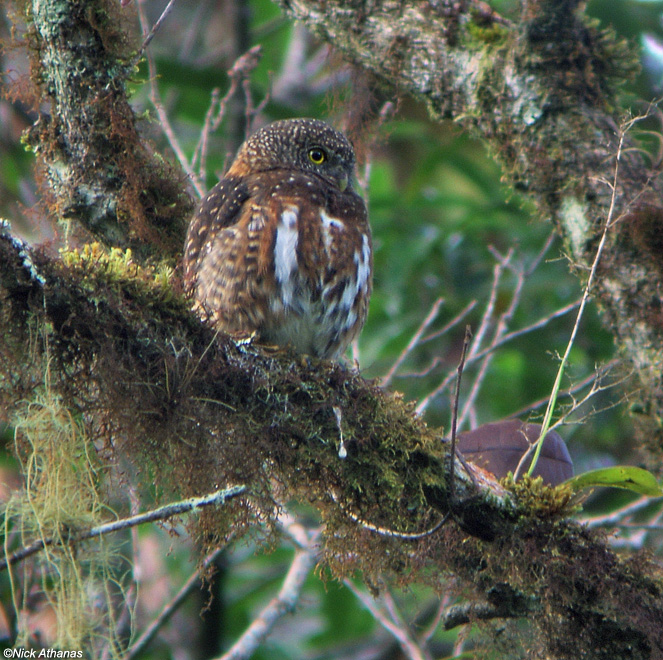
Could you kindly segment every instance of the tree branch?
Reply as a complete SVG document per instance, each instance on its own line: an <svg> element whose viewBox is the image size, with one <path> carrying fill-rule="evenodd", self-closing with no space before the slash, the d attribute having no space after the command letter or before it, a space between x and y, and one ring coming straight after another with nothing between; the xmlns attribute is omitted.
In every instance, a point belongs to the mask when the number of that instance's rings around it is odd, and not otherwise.
<svg viewBox="0 0 663 660"><path fill-rule="evenodd" d="M563 518L568 512L568 494L543 491L533 496L524 486L518 499L480 472L468 474L459 461L455 467L454 519L464 531L451 524L421 537L450 508L446 464L449 449L441 431L427 427L409 405L337 364L311 359L304 363L286 350L276 352L250 345L235 346L226 336L216 336L188 312L188 303L144 269L115 254L104 261L97 252L64 254L64 261L52 261L0 232L0 408L10 413L18 399L32 399L42 384L47 361L50 388L86 419L94 438L118 451L140 470L148 470L158 489L191 497L217 490L220 484L250 483L251 499L236 499L221 510L202 510L191 529L203 543L231 533L237 537L260 522L262 529L278 528L273 498L309 501L318 508L326 524L319 557L339 576L361 569L369 581L390 573L410 581L453 573L462 584L475 585L482 592L504 582L517 593L534 596L548 606L532 613L532 621L551 636L546 642L551 653L567 640L581 641L588 657L623 657L627 643L634 658L648 658L655 649L663 652L663 595L657 566L642 557L620 559L604 541ZM334 408L341 408L346 459L338 455L339 432ZM372 528L397 530L405 535L377 535ZM602 598L586 598L587 593L602 593Z"/></svg>
<svg viewBox="0 0 663 660"><path fill-rule="evenodd" d="M135 117L127 99L126 83L133 70L133 48L127 36L119 4L102 1L36 0L32 2L33 42L30 51L41 82L41 95L51 106L50 115L43 115L30 132L29 140L45 173L49 189L44 192L53 216L59 220L75 220L109 245L131 246L138 254L157 252L172 257L180 252L186 217L192 208L192 201L187 193L183 175L143 142L137 131Z"/></svg>
<svg viewBox="0 0 663 660"><path fill-rule="evenodd" d="M316 548L315 537L309 540L308 547L296 549L293 560L278 595L265 607L229 651L220 656L218 660L246 660L251 657L262 643L279 620L284 616L294 611L298 602L306 579L316 565Z"/></svg>
<svg viewBox="0 0 663 660"><path fill-rule="evenodd" d="M218 490L205 496L189 498L183 501L175 502L144 513L102 524L80 532L71 534L69 538L70 542L79 542L150 522L167 519L203 507L213 505L217 506L242 493L246 490L246 486L236 486L230 488ZM39 539L6 557L0 558L0 571L23 560L48 546L59 543L59 539L52 537Z"/></svg>
<svg viewBox="0 0 663 660"><path fill-rule="evenodd" d="M568 520L568 493L520 489L516 498L480 473L470 477L460 464L455 466L455 525L417 539L376 535L371 528L400 530L405 535L429 529L449 507L444 434L425 425L408 404L338 365L235 343L210 331L188 312L188 304L158 272L136 265L125 253L68 253L58 261L30 251L0 231L0 408L10 414L18 399L32 398L49 372L49 386L89 424L101 445L114 448L140 469L150 471L158 488L192 497L230 483L250 483L252 500L238 499L220 511L202 511L193 530L201 540L242 533L261 522L267 531L276 526L274 500L300 499L315 504L326 524L320 555L338 576L362 569L368 580L391 573L406 581L453 575L466 587L485 594L498 583L546 605L531 614L549 655L648 658L663 654L663 594L659 568L645 557L621 558L603 540ZM544 217L554 217L581 272L594 254L597 229L607 216L616 146L615 83L628 68L621 46L583 22L573 1L525 1L520 25L503 22L480 3L433 3L281 0L288 11L385 82L424 101L435 118L458 118L489 141L511 183L534 197ZM122 85L127 71L113 49L96 3L35 1L35 56L53 112L31 135L56 200L50 205L58 217L76 218L108 244L132 245L150 254L152 240L172 256L179 251L183 223L182 182L154 165L153 155L138 139ZM645 239L660 225L661 214L657 185L631 145L625 145L614 233L610 232L599 290L607 321L630 355L651 393L660 385L663 348L659 319L660 256ZM342 410L345 458L339 458L335 408Z"/></svg>

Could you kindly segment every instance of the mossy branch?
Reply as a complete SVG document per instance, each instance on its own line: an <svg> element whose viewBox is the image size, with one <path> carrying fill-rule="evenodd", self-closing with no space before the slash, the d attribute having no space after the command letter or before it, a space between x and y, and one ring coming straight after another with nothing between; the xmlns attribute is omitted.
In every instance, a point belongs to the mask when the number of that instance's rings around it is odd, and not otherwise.
<svg viewBox="0 0 663 660"><path fill-rule="evenodd" d="M174 290L167 296L160 281L119 254L97 270L85 262L96 254L94 249L63 262L32 252L6 234L0 236L0 408L9 411L18 397L33 398L43 379L43 353L47 350L51 368L50 386L66 405L84 413L92 438L120 453L139 468L150 470L161 492L193 497L232 483L246 484L251 497L236 498L220 509L200 511L192 531L208 546L231 535L237 537L260 524L267 534L278 527L278 503L292 499L313 503L326 523L320 557L340 577L360 568L369 582L384 574L394 574L404 581L436 582L451 573L483 597L498 584L508 584L519 602L523 597L548 604L529 612L549 650L577 658L579 636L587 657L622 657L645 658L663 650L663 593L657 567L645 558L620 559L605 542L563 517L569 512L569 492L543 488L527 481L510 492L456 464L455 499L449 502L447 463L448 448L439 430L427 428L409 404L337 364L305 360L283 351L271 352L256 346L237 346L224 337L217 337L188 312L188 305ZM430 530L451 505L454 520L434 533L411 539L375 532L374 528L410 533ZM346 458L339 457L340 434L334 408L340 409ZM574 653L559 651L572 638Z"/></svg>
<svg viewBox="0 0 663 660"><path fill-rule="evenodd" d="M137 131L136 119L128 101L126 83L134 73L132 59L137 47L130 42L120 5L112 0L40 0L32 3L26 20L30 25L34 77L44 101L50 102L51 113L42 115L29 133L27 141L36 154L48 184L44 196L54 217L79 223L106 244L132 248L140 255L146 256L156 251L172 258L179 254L187 215L193 209L183 174L151 149Z"/></svg>
<svg viewBox="0 0 663 660"><path fill-rule="evenodd" d="M267 535L276 525L275 508L289 498L313 503L326 523L321 558L340 576L361 568L369 581L384 572L430 583L452 573L469 589L485 595L499 583L545 606L530 612L548 654L564 657L655 657L663 655L663 591L658 567L645 557L619 558L602 539L563 518L569 510L568 492L540 490L530 481L512 493L456 465L455 498L450 502L446 466L448 450L440 431L427 427L408 404L340 366L237 345L201 326L177 291L162 285L158 273L136 266L124 252L92 265L93 251L81 259L51 260L0 234L0 409L10 412L18 398L33 398L43 380L44 355L53 361L51 385L67 406L84 414L96 440L152 472L160 490L192 497L230 483L246 483L252 494L217 511L202 513L194 530L207 543L263 525ZM510 183L534 197L544 217L554 217L580 269L590 263L612 193L608 186L617 152L615 86L632 69L627 50L612 37L595 29L577 13L578 2L525 1L521 23L511 25L485 9L485 3L372 2L280 0L288 11L389 85L426 102L434 118L456 118L485 138L501 159ZM144 255L159 248L171 257L178 252L188 201L179 179L139 140L124 89L130 48L115 41L111 11L116 2L33 2L35 67L53 112L33 129L30 140L44 167L57 217L77 219L108 245L131 246ZM659 309L651 307L661 287L659 183L638 154L625 144L614 218L629 218L610 236L598 289L608 323L639 370L650 393L660 392L663 341ZM420 539L375 534L374 528L408 534L431 529L451 507L456 522ZM341 458L335 409L340 409L346 458ZM653 408L661 412L661 399L652 394Z"/></svg>
<svg viewBox="0 0 663 660"><path fill-rule="evenodd" d="M542 219L552 218L567 243L568 252L582 280L590 270L599 236L611 207L613 172L621 138L618 87L632 76L637 66L637 54L611 32L599 29L582 12L583 4L573 0L526 0L516 23L504 20L482 2L447 3L327 1L323 5L313 0L278 0L285 11L397 94L408 94L426 104L433 119L452 119L482 138L502 164L506 182L534 199ZM653 164L628 135L623 146L613 212L615 228L609 237L594 293L602 308L604 321L639 374L651 416L643 431L647 447L659 456L663 451L663 428L658 422L663 416L663 326L660 322L660 291L663 286L663 266L661 240L663 221L663 186Z"/></svg>

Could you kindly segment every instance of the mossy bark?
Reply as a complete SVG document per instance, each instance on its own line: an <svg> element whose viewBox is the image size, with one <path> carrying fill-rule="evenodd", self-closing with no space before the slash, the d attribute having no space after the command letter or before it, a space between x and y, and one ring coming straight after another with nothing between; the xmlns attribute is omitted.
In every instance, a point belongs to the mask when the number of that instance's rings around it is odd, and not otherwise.
<svg viewBox="0 0 663 660"><path fill-rule="evenodd" d="M454 501L449 500L448 450L440 430L429 428L399 396L384 391L339 365L236 344L214 334L189 313L184 299L120 253L102 269L76 258L55 262L0 233L0 409L9 415L19 400L35 400L44 386L44 364L48 362L48 387L67 407L80 413L96 446L120 454L165 495L193 496L212 492L221 485L247 485L249 496L215 512L202 511L192 530L204 545L262 527L266 535L275 528L279 501L305 501L317 508L326 526L320 558L338 577L360 569L370 584L389 574L404 582L442 583L450 574L459 580L465 594L494 604L500 617L529 617L539 632L530 642L544 658L654 658L663 655L663 582L659 566L646 557L619 558L604 540L565 518L569 511L568 493L521 487L511 492L456 463ZM436 527L449 508L453 514L446 526ZM347 457L338 455L342 435ZM333 407L342 410L340 430Z"/></svg>
<svg viewBox="0 0 663 660"><path fill-rule="evenodd" d="M111 0L35 0L29 5L27 19L30 26L33 77L44 100L50 103L50 114L43 114L28 135L28 142L35 152L48 185L44 196L54 217L79 223L106 244L133 248L136 253L148 256L155 251L174 259L179 253L187 214L193 209L183 173L156 153L139 137L134 114L128 102L126 85L136 66L132 60L136 49L129 39L118 3Z"/></svg>

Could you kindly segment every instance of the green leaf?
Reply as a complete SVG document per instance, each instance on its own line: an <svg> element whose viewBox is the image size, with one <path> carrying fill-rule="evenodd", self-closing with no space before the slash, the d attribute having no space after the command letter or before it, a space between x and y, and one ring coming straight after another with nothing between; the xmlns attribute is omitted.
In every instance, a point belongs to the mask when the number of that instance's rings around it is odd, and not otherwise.
<svg viewBox="0 0 663 660"><path fill-rule="evenodd" d="M589 471L576 476L566 482L576 493L586 488L599 487L611 487L625 489L653 497L663 496L663 490L652 473L639 467L631 466L616 466Z"/></svg>

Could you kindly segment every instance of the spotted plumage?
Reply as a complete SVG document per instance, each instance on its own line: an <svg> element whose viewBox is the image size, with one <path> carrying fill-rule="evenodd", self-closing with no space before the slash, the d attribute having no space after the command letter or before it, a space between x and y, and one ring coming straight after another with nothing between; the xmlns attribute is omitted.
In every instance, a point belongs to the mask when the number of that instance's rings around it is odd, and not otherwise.
<svg viewBox="0 0 663 660"><path fill-rule="evenodd" d="M372 247L365 203L352 189L355 161L353 149L346 137L322 121L308 119L277 121L256 132L243 144L225 177L209 192L191 221L185 246L184 265L185 283L199 315L221 330L234 334L255 333L263 342L294 347L299 352L332 359L340 357L365 322L372 285Z"/></svg>

